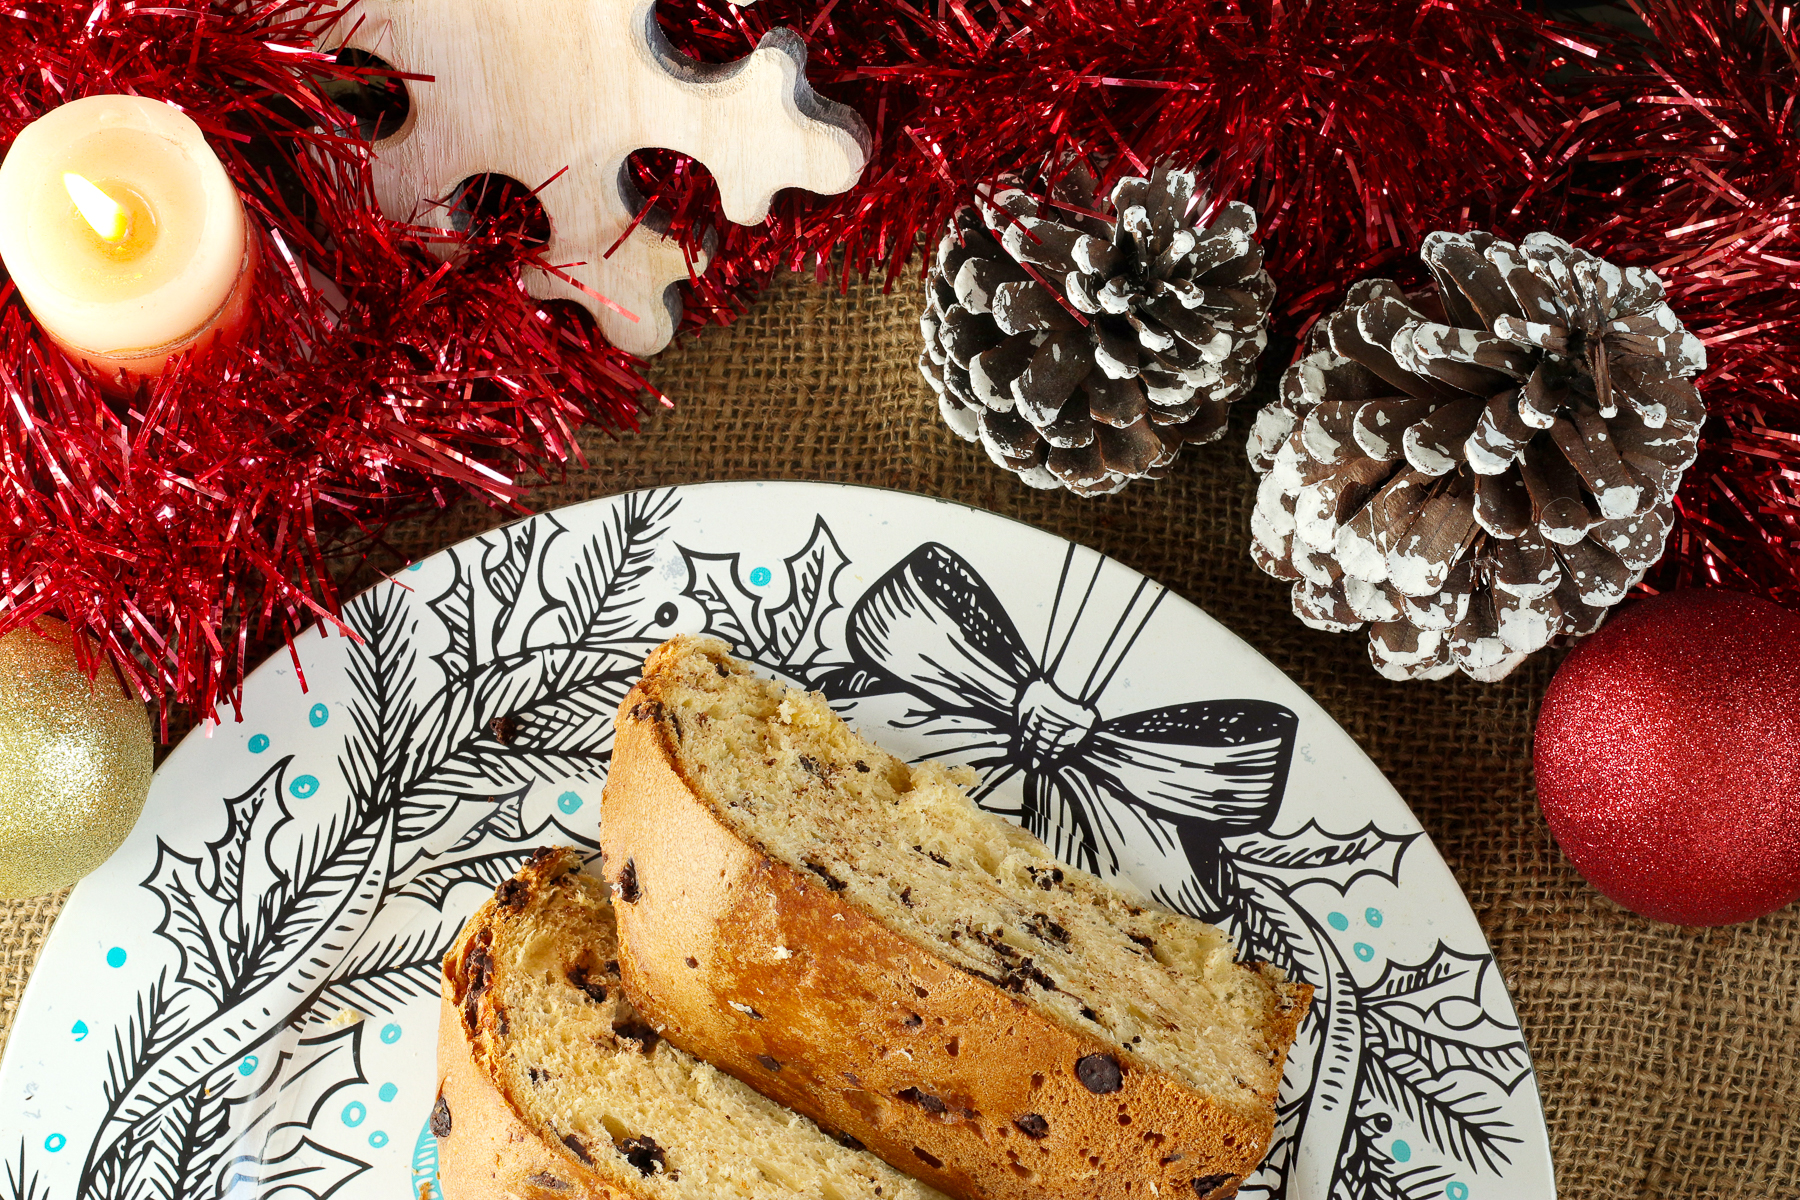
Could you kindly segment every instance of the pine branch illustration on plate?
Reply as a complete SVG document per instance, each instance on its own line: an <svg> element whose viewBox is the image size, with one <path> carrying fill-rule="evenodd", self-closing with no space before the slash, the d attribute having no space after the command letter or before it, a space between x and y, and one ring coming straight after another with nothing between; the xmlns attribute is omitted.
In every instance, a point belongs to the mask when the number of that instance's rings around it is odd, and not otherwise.
<svg viewBox="0 0 1800 1200"><path fill-rule="evenodd" d="M6 1200L48 1200L48 1191L42 1188L38 1171L28 1171L24 1143L21 1139L20 1152L16 1165L10 1161L6 1164Z"/></svg>
<svg viewBox="0 0 1800 1200"><path fill-rule="evenodd" d="M420 605L400 586L381 586L352 603L347 617L360 638L349 650L350 730L337 758L341 791L300 770L291 756L278 760L245 792L224 802L225 833L189 854L163 842L146 886L165 908L158 932L178 953L175 974L150 992L119 1037L107 1114L89 1147L78 1193L101 1200L155 1200L246 1187L276 1170L299 1192L322 1197L364 1167L276 1123L258 1150L221 1163L223 1148L259 1145L228 1118L251 1055L287 1029L317 1024L344 1008L380 1011L435 990L437 963L458 925L441 907L461 882L493 887L542 839L593 843L592 831L563 827L554 813L532 826L522 802L538 780L600 780L610 752L610 716L651 641L641 588L678 500L662 491L625 496L566 573L551 563L566 529L545 517L507 528L448 558L451 577L441 593ZM425 683L421 647L435 643L436 684ZM288 1057L333 1035L302 1034ZM308 1074L322 1081L332 1072L315 1063Z"/></svg>

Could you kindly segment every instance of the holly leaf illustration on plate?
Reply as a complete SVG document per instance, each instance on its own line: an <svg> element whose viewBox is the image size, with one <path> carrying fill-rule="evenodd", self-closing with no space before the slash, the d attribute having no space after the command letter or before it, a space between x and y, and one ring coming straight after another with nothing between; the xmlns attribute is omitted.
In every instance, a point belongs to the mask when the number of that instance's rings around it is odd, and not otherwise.
<svg viewBox="0 0 1800 1200"><path fill-rule="evenodd" d="M689 573L681 594L698 602L705 617L705 632L721 638L740 651L758 645L759 613L763 596L744 581L740 572L740 555L734 552L719 554L694 551L682 546L681 553Z"/></svg>
<svg viewBox="0 0 1800 1200"><path fill-rule="evenodd" d="M321 1144L310 1133L327 1103L343 1088L367 1082L361 1063L362 1020L299 1037L290 1048L281 1049L266 1075L246 1082L254 1090L229 1102L249 1110L231 1122L235 1135L231 1142L218 1142L219 1158L212 1193L226 1200L241 1200L287 1194L324 1200L369 1169L367 1164ZM228 1159L222 1154L228 1144L235 1152Z"/></svg>
<svg viewBox="0 0 1800 1200"><path fill-rule="evenodd" d="M1306 884L1324 883L1343 893L1363 877L1374 876L1398 885L1401 857L1421 833L1394 834L1370 824L1351 834L1331 833L1314 820L1289 834L1253 834L1232 840L1231 855L1241 871L1277 878L1290 888Z"/></svg>
<svg viewBox="0 0 1800 1200"><path fill-rule="evenodd" d="M783 603L768 614L768 652L801 678L827 653L820 627L827 616L842 605L836 595L836 581L849 562L822 516L817 519L808 542L799 551L785 559L789 583L788 594Z"/></svg>
<svg viewBox="0 0 1800 1200"><path fill-rule="evenodd" d="M1390 964L1372 986L1358 989L1360 1021L1365 1045L1363 1061L1370 1092L1416 1124L1432 1144L1461 1162L1495 1171L1511 1159L1507 1147L1521 1142L1500 1110L1499 1092L1510 1093L1531 1072L1527 1051L1516 1027L1496 1020L1481 999L1493 965L1486 956L1463 953L1441 944L1419 965Z"/></svg>
<svg viewBox="0 0 1800 1200"><path fill-rule="evenodd" d="M1385 1025L1391 1044L1408 1050L1439 1075L1452 1071L1475 1071L1510 1094L1530 1072L1529 1058L1517 1028L1496 1020L1482 995L1496 966L1488 956L1462 953L1441 944L1425 962L1415 965L1389 964L1373 987L1364 993L1366 1014Z"/></svg>
<svg viewBox="0 0 1800 1200"><path fill-rule="evenodd" d="M763 589L745 580L740 553L708 553L680 548L689 573L682 595L698 602L706 618L705 632L728 642L737 654L800 679L807 679L827 652L821 630L827 616L842 605L836 594L837 579L849 562L822 516L816 519L807 543L784 560L788 588L778 604L768 605Z"/></svg>
<svg viewBox="0 0 1800 1200"><path fill-rule="evenodd" d="M222 1003L232 977L232 950L222 932L230 926L233 906L221 900L201 883L201 860L179 854L159 838L156 865L145 884L160 900L165 912L156 932L175 944L181 953L177 981L205 990L215 1003Z"/></svg>

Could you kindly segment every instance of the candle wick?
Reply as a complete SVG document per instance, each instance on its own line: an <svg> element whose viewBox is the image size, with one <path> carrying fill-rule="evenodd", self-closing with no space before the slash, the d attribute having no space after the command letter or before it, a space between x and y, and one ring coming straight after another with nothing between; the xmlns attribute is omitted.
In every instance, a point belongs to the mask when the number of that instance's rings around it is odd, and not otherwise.
<svg viewBox="0 0 1800 1200"><path fill-rule="evenodd" d="M81 175L66 171L62 177L66 189L77 210L103 241L115 244L123 241L130 230L131 223L129 211L96 185Z"/></svg>

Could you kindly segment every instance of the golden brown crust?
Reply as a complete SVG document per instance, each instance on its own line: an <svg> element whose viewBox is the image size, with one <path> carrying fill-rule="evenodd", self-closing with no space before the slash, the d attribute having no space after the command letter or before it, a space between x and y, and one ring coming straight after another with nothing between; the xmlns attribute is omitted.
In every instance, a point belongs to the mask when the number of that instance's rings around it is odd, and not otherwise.
<svg viewBox="0 0 1800 1200"><path fill-rule="evenodd" d="M498 1015L482 978L481 959L513 912L496 896L471 917L443 964L438 1045L439 1093L431 1117L439 1148L439 1170L447 1195L458 1200L648 1200L650 1193L602 1179L565 1147L538 1133L506 1093L490 1056L489 1039L497 1036ZM573 851L542 852L520 873L524 888L537 888L581 864Z"/></svg>
<svg viewBox="0 0 1800 1200"><path fill-rule="evenodd" d="M1273 1134L1273 1095L1257 1119L1228 1108L1117 1048L1071 1030L988 981L960 971L844 899L820 881L775 861L737 836L682 776L672 730L657 692L660 655L652 654L644 680L622 702L601 813L607 878L612 885L626 994L670 1040L831 1129L844 1130L901 1170L959 1197L1223 1200L1260 1161ZM1306 1008L1311 989L1298 986L1281 1030L1283 1052Z"/></svg>

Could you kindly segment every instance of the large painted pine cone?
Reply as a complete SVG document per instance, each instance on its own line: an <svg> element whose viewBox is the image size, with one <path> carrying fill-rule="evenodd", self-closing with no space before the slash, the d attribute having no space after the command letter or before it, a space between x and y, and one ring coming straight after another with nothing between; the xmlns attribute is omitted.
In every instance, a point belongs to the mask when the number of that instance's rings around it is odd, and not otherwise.
<svg viewBox="0 0 1800 1200"><path fill-rule="evenodd" d="M1063 178L1046 202L1010 185L958 214L940 243L929 281L920 370L937 393L943 418L962 438L981 441L992 458L1033 486L1097 495L1118 491L1133 479L1166 475L1182 444L1214 441L1225 432L1229 403L1252 388L1274 286L1262 265L1254 211L1240 203L1225 204L1210 227L1195 225L1194 175L1166 168L1118 181L1107 202L1096 199L1094 179L1082 171Z"/></svg>
<svg viewBox="0 0 1800 1200"><path fill-rule="evenodd" d="M1554 637L1589 634L1661 555L1672 519L1671 499L1695 454L1705 408L1690 378L1705 367L1705 351L1664 302L1661 280L1648 269L1618 267L1540 232L1514 245L1486 233L1437 233L1427 238L1421 254L1436 282L1435 292L1409 296L1388 280L1367 281L1352 288L1343 306L1315 326L1304 355L1284 374L1279 397L1259 414L1247 450L1262 480L1252 521L1253 557L1268 574L1293 582L1293 611L1314 628L1346 632L1370 625L1370 657L1389 678L1437 678L1459 669L1478 679L1498 679Z"/></svg>

